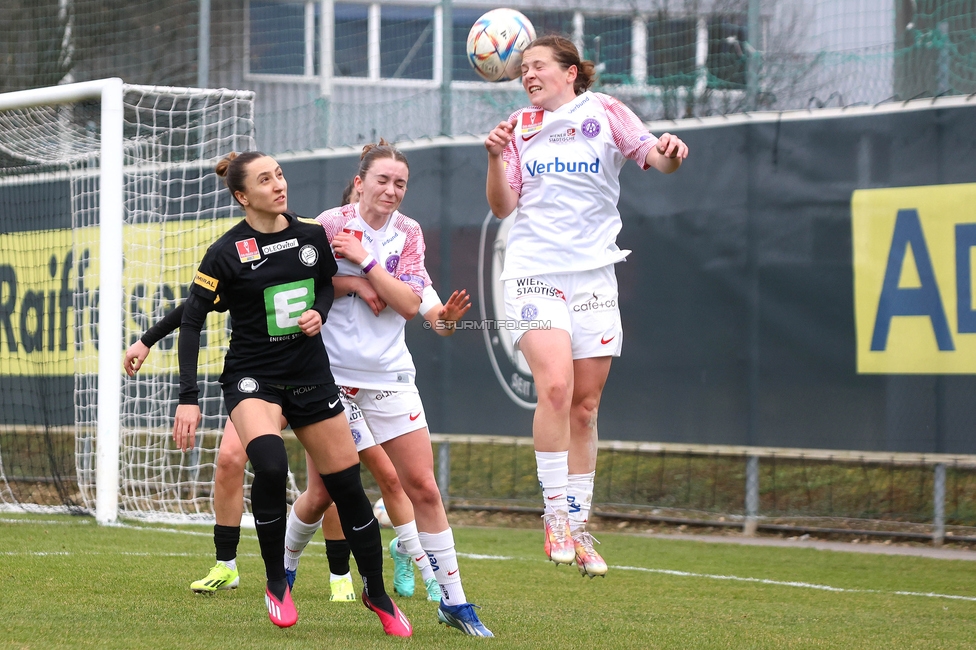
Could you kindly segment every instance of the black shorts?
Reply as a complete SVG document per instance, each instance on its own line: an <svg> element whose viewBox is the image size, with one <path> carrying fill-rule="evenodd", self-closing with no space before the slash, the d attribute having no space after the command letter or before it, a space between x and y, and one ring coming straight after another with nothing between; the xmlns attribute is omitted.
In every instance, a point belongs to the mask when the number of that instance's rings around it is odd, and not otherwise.
<svg viewBox="0 0 976 650"><path fill-rule="evenodd" d="M344 408L339 396L339 390L335 383L329 383L307 386L287 386L269 383L254 377L246 376L223 383L222 388L225 404L228 414L244 399L258 399L279 405L291 428L297 428L323 421L344 413Z"/></svg>

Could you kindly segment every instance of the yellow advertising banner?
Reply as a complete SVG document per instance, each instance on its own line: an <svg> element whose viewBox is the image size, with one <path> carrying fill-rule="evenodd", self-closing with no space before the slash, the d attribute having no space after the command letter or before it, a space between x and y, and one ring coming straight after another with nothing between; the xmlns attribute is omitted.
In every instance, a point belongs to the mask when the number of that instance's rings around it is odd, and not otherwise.
<svg viewBox="0 0 976 650"><path fill-rule="evenodd" d="M92 228L17 232L0 235L0 375L70 375L97 371L99 268L99 230ZM198 265L209 245L239 220L231 218L198 222L175 221L124 226L123 292L124 340L117 343L123 351L162 315L182 302ZM201 340L200 374L220 373L228 340L227 314L211 313ZM141 372L179 372L175 337L167 337L154 348Z"/></svg>
<svg viewBox="0 0 976 650"><path fill-rule="evenodd" d="M852 198L854 290L858 373L883 374L976 374L976 315L973 286L976 239L976 184L959 184L855 191Z"/></svg>

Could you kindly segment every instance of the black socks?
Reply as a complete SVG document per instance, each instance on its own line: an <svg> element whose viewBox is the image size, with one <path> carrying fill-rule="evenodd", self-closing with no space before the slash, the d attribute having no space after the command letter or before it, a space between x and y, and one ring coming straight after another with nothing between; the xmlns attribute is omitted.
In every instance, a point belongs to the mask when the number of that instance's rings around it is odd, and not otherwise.
<svg viewBox="0 0 976 650"><path fill-rule="evenodd" d="M270 434L255 438L246 446L246 452L254 470L254 478L251 488L251 504L262 557L264 561L269 588L275 583L285 584L284 559L284 543L287 521L286 486L288 467L287 455L282 437ZM279 598L284 597L284 588L281 588L281 594L271 591Z"/></svg>
<svg viewBox="0 0 976 650"><path fill-rule="evenodd" d="M326 539L326 553L329 565L330 573L337 575L344 575L350 572L349 556L350 552L350 547L348 541L344 539L340 540L332 540Z"/></svg>
<svg viewBox="0 0 976 650"><path fill-rule="evenodd" d="M382 573L383 551L379 527L372 513L372 507L363 490L360 475L360 464L356 464L346 469L335 473L321 475L326 488L334 501L345 537L354 556L364 583L364 592L372 603L392 615L394 610L392 603L384 588Z"/></svg>
<svg viewBox="0 0 976 650"><path fill-rule="evenodd" d="M239 543L241 530L240 526L233 527L229 526L214 525L214 543L216 550L216 560L224 562L235 560Z"/></svg>

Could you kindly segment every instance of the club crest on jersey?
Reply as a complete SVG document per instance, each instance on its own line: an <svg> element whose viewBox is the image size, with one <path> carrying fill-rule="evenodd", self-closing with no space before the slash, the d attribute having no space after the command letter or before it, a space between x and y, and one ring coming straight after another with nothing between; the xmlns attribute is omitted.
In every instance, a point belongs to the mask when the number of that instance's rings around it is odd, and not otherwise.
<svg viewBox="0 0 976 650"><path fill-rule="evenodd" d="M526 111L522 113L522 122L521 127L522 139L527 141L536 135L542 128L544 111Z"/></svg>
<svg viewBox="0 0 976 650"><path fill-rule="evenodd" d="M394 254L388 257L385 262L385 267L388 273L394 274L396 270L400 260L400 255Z"/></svg>
<svg viewBox="0 0 976 650"><path fill-rule="evenodd" d="M581 130L584 136L588 138L593 138L600 134L601 128L599 121L596 119L591 117L584 120L581 125Z"/></svg>
<svg viewBox="0 0 976 650"><path fill-rule="evenodd" d="M308 244L301 247L299 254L299 259L305 266L312 267L317 263L318 257L318 250L312 245Z"/></svg>
<svg viewBox="0 0 976 650"><path fill-rule="evenodd" d="M250 262L261 258L261 254L256 243L256 238L251 238L244 240L235 242L241 263Z"/></svg>

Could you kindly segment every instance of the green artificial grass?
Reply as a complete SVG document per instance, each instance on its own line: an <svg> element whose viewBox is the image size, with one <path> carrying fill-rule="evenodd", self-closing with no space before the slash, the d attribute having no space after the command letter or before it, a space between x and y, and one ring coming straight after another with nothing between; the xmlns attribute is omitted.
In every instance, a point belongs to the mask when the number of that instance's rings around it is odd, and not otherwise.
<svg viewBox="0 0 976 650"><path fill-rule="evenodd" d="M296 627L280 631L268 621L263 602L263 567L253 531L244 530L238 560L242 575L240 588L207 596L190 593L188 583L205 575L214 562L210 527L136 524L101 528L88 517L0 514L0 575L5 586L0 601L0 648L391 648L567 648L968 648L976 637L976 562L821 551L805 548L751 547L601 533L599 548L611 566L607 579L583 579L574 567L554 566L544 559L541 530L459 528L455 530L465 590L496 639L473 639L437 623L435 605L426 601L419 577L414 598L394 598L415 627L413 639L386 638L375 616L358 603L329 603L328 568L320 536L307 550L300 567L294 595L300 618ZM387 585L391 586L392 564L387 558ZM387 543L393 531L383 531Z"/></svg>

